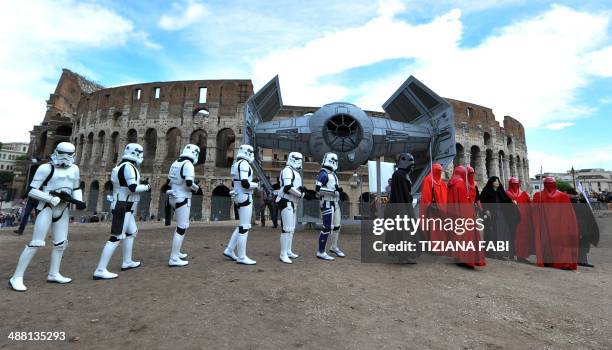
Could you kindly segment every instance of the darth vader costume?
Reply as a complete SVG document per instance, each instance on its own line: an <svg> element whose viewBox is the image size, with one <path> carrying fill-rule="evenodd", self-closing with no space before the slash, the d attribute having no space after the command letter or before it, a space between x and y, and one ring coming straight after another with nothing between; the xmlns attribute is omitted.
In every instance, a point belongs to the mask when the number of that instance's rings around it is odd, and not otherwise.
<svg viewBox="0 0 612 350"><path fill-rule="evenodd" d="M386 219L394 219L398 216L402 217L406 216L409 219L416 217L413 206L412 185L410 175L415 165L414 158L409 152L400 154L396 164L397 169L393 174L391 180L391 195L385 210L384 215ZM417 229L415 234L402 230L386 231L385 241L389 244L395 244L403 242L401 241L414 243L415 251L400 251L389 252L389 256L396 258L396 261L402 263L415 263L414 259L420 255L419 246L419 242L421 235Z"/></svg>

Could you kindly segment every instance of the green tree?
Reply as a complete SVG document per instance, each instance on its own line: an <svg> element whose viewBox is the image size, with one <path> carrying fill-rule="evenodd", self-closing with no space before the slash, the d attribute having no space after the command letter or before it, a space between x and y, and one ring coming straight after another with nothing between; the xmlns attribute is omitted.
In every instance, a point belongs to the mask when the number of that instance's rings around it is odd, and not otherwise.
<svg viewBox="0 0 612 350"><path fill-rule="evenodd" d="M561 180L557 180L557 187L559 191L565 192L570 189L573 189L573 186L569 183Z"/></svg>
<svg viewBox="0 0 612 350"><path fill-rule="evenodd" d="M12 182L14 177L14 174L11 172L0 172L0 184L7 184Z"/></svg>

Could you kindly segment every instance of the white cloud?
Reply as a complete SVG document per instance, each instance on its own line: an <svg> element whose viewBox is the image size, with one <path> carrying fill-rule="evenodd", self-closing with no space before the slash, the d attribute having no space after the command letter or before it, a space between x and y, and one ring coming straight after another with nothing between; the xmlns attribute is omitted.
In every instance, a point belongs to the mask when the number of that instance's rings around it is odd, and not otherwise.
<svg viewBox="0 0 612 350"><path fill-rule="evenodd" d="M588 72L592 74L597 76L612 77L612 45L602 49L594 52L588 55L586 64L588 67Z"/></svg>
<svg viewBox="0 0 612 350"><path fill-rule="evenodd" d="M598 102L602 104L612 104L612 96L610 97L604 97L599 99Z"/></svg>
<svg viewBox="0 0 612 350"><path fill-rule="evenodd" d="M505 115L512 115L528 127L536 127L561 121L567 122L591 114L595 109L581 105L576 100L577 91L586 85L592 76L605 76L610 66L603 63L609 52L601 49L610 38L608 31L610 13L593 14L555 5L545 12L498 29L475 47L465 48L460 45L462 34L461 11L453 10L435 18L429 23L414 25L392 16L403 9L395 2L382 2L377 17L362 25L328 33L298 46L275 51L253 62L254 86L258 87L279 72L285 103L317 105L355 95L359 96L355 102L363 108L381 110L381 105L411 73L443 96L477 103L493 108L499 120ZM350 86L339 83L321 83L322 79L351 69L402 58L412 60L399 72L393 72L358 86ZM603 62L598 69L588 68L585 62Z"/></svg>
<svg viewBox="0 0 612 350"><path fill-rule="evenodd" d="M0 36L0 92L4 102L0 105L0 115L3 121L11 121L11 127L0 130L0 141L29 141L28 131L32 130L32 126L41 123L45 110L45 101L54 90L61 67L77 69L81 72L87 74L88 69L79 64L73 57L84 49L114 47L124 45L131 40L139 41L146 47L153 47L157 44L150 41L146 33L135 31L134 26L130 21L112 11L97 4L67 0L59 1L26 1L2 2L0 6L0 21L3 27L3 32Z"/></svg>
<svg viewBox="0 0 612 350"><path fill-rule="evenodd" d="M572 122L555 122L557 123L552 123L545 126L545 128L552 130L560 130L570 126L572 126L576 124Z"/></svg>
<svg viewBox="0 0 612 350"><path fill-rule="evenodd" d="M173 31L183 29L195 23L205 17L209 12L205 5L198 1L194 0L189 0L182 3L173 3L171 12L167 14L162 15L159 21L159 26L163 29Z"/></svg>
<svg viewBox="0 0 612 350"><path fill-rule="evenodd" d="M574 169L597 168L603 168L608 170L612 170L612 145L603 145L599 147L564 155L559 155L536 151L529 151L530 176L538 175L541 165L544 172L565 172L574 167Z"/></svg>

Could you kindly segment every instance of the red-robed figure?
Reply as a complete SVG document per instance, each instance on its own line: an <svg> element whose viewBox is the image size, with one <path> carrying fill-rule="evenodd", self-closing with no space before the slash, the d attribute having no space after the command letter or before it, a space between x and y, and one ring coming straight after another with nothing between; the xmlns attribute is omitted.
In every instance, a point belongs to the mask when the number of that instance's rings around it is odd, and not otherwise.
<svg viewBox="0 0 612 350"><path fill-rule="evenodd" d="M535 241L535 247L538 266L547 266L560 269L569 270L573 270L577 269L578 252L579 242L578 227L574 211L569 197L565 193L558 191L555 178L550 177L546 177L544 181L544 190L535 194L533 200L533 208L532 212Z"/></svg>
<svg viewBox="0 0 612 350"><path fill-rule="evenodd" d="M448 202L447 206L448 216L452 218L475 219L475 213L472 199L468 199L468 186L466 182L467 174L467 169L463 166L456 166L453 175L448 184ZM463 233L464 234L450 233L456 242L462 242L473 241L475 251L455 251L454 255L459 264L470 267L481 266L486 266L486 262L484 253L478 249L480 238L479 232L474 229Z"/></svg>
<svg viewBox="0 0 612 350"><path fill-rule="evenodd" d="M534 237L534 229L532 224L531 207L531 200L528 194L520 189L520 185L519 180L515 177L511 177L509 180L508 190L506 190L507 195L517 204L519 209L521 220L516 229L514 244L515 254L519 259L525 261L530 255L535 254Z"/></svg>
<svg viewBox="0 0 612 350"><path fill-rule="evenodd" d="M478 202L479 198L479 190L477 184L475 180L475 171L472 167L468 165L467 168L467 174L469 189L469 198L470 202L474 203Z"/></svg>
<svg viewBox="0 0 612 350"><path fill-rule="evenodd" d="M443 219L447 201L447 185L442 179L442 175L443 167L438 163L434 163L432 166L432 172L425 177L422 183L421 190L421 198L419 208L419 213L422 218L439 218ZM449 239L448 233L443 230L437 230L433 228L430 228L428 237L425 238L434 241L442 241L447 242Z"/></svg>

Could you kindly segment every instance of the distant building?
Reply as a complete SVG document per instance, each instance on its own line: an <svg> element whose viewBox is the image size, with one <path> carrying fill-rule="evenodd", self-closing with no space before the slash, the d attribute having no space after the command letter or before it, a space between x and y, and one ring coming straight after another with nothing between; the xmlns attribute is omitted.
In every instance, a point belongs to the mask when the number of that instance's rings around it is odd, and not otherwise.
<svg viewBox="0 0 612 350"><path fill-rule="evenodd" d="M23 157L27 154L29 143L23 142L15 142L13 143L6 143L2 144L2 148L0 150L0 171L13 171L15 168L16 161Z"/></svg>
<svg viewBox="0 0 612 350"><path fill-rule="evenodd" d="M582 184L585 191L589 193L612 192L612 171L605 170L600 168L595 168L591 169L585 169L575 170L573 176L571 170L564 173L543 173L544 178L548 176L554 177L558 181L563 181L569 183L573 188L574 184L574 179ZM540 191L540 173L535 178L531 179L531 189L532 193Z"/></svg>

